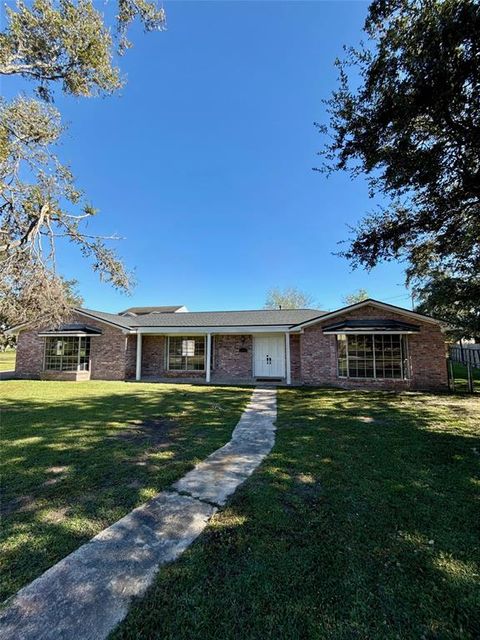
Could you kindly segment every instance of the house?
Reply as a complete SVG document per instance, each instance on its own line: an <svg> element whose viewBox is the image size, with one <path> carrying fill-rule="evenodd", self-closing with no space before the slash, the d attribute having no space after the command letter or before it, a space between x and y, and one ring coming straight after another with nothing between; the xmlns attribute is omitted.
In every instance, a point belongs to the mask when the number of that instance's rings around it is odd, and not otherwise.
<svg viewBox="0 0 480 640"><path fill-rule="evenodd" d="M184 306L158 307L133 307L117 314L77 308L68 323L56 328L50 327L34 328L27 326L17 328L18 337L16 376L60 380L168 380L191 379L214 383L275 381L287 384L332 385L346 388L405 389L447 389L446 352L440 321L417 313L372 299L368 300L329 312L312 309L292 309L206 312L190 312Z"/></svg>

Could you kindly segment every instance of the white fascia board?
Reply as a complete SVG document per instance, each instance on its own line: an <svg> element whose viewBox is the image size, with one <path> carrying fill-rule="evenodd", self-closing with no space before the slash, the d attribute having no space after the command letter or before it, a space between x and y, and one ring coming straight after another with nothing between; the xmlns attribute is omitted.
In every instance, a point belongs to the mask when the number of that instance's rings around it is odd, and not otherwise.
<svg viewBox="0 0 480 640"><path fill-rule="evenodd" d="M358 330L351 331L339 330L335 330L331 331L323 331L323 335L395 335L414 334L418 334L418 331L409 331L405 330L393 331L380 331Z"/></svg>
<svg viewBox="0 0 480 640"><path fill-rule="evenodd" d="M9 329L5 330L4 334L8 336L12 335L16 335L21 331L25 329L33 323L22 323L24 324L17 325Z"/></svg>
<svg viewBox="0 0 480 640"><path fill-rule="evenodd" d="M304 322L294 325L296 328L301 329L333 318L367 306L374 306L386 311L392 312L412 318L421 319L422 321L434 324L441 324L439 321L424 315L398 307L377 301L369 299L334 311Z"/></svg>
<svg viewBox="0 0 480 640"><path fill-rule="evenodd" d="M230 334L234 335L243 334L266 333L282 333L289 332L289 326L214 326L212 327L137 327L135 332L143 334L172 335L205 335L209 333L216 334Z"/></svg>
<svg viewBox="0 0 480 640"><path fill-rule="evenodd" d="M98 337L102 335L97 333L89 334L91 333L71 332L44 332L36 334L40 337Z"/></svg>

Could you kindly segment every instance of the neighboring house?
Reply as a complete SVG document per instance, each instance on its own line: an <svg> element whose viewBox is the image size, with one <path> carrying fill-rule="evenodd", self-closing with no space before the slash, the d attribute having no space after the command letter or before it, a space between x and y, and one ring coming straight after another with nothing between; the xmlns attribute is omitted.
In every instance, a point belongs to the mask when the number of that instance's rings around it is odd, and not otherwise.
<svg viewBox="0 0 480 640"><path fill-rule="evenodd" d="M422 389L446 389L447 383L444 339L439 321L402 308L369 299L332 312L308 309L205 312L190 312L184 307L134 307L117 314L78 308L69 323L57 328L45 327L41 329L24 326L11 331L18 334L16 376L66 380L102 379L107 380L142 380L197 379L209 382L232 382L279 381L287 384L332 385L349 388Z"/></svg>

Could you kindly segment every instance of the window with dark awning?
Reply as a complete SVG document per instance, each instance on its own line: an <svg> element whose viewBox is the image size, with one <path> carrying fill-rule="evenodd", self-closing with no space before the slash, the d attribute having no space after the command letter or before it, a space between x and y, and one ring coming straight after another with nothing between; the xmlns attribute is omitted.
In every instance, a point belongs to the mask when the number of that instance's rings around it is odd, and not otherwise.
<svg viewBox="0 0 480 640"><path fill-rule="evenodd" d="M378 319L370 319L351 319L342 321L334 324L328 325L323 327L323 332L334 334L343 333L348 334L367 333L416 333L420 330L418 325L396 320Z"/></svg>

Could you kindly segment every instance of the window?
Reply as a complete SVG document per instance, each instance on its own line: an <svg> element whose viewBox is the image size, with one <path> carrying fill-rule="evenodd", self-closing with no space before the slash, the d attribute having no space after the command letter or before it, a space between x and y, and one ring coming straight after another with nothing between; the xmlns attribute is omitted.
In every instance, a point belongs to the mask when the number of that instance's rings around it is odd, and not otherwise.
<svg viewBox="0 0 480 640"><path fill-rule="evenodd" d="M45 370L64 371L85 371L89 370L90 345L90 337L46 337L45 358L44 366Z"/></svg>
<svg viewBox="0 0 480 640"><path fill-rule="evenodd" d="M338 377L363 378L388 378L400 379L408 377L406 338L404 335L337 335Z"/></svg>
<svg viewBox="0 0 480 640"><path fill-rule="evenodd" d="M203 371L205 367L205 337L185 337L169 336L168 361L168 370Z"/></svg>

